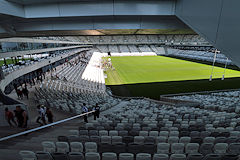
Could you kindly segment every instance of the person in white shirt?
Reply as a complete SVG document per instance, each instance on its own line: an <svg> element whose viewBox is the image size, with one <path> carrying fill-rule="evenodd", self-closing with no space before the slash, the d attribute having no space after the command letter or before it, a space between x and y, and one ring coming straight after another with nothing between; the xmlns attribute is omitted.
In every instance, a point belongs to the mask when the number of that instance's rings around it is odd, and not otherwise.
<svg viewBox="0 0 240 160"><path fill-rule="evenodd" d="M85 103L83 103L82 109L82 113L87 113L88 112L88 108L87 108ZM87 114L85 114L84 117L84 122L88 123Z"/></svg>
<svg viewBox="0 0 240 160"><path fill-rule="evenodd" d="M45 116L45 111L43 106L38 105L37 107L38 115L36 122L40 124L41 127L43 124L46 125ZM43 122L42 124L40 121L40 120Z"/></svg>

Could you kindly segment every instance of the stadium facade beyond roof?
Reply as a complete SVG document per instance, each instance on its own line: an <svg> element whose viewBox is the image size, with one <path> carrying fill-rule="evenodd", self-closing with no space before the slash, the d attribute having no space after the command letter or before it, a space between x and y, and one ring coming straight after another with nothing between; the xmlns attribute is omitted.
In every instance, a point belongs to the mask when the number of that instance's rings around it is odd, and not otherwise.
<svg viewBox="0 0 240 160"><path fill-rule="evenodd" d="M183 34L194 33L192 30L199 34L209 41L217 48L221 50L238 65L240 66L239 47L239 42L240 32L239 27L240 23L239 19L240 12L239 8L240 4L240 0L150 0L0 0L0 37L27 36L67 35L88 35L111 34L150 34L145 32L150 29L152 34L175 34L179 33ZM123 32L117 29L130 29Z"/></svg>

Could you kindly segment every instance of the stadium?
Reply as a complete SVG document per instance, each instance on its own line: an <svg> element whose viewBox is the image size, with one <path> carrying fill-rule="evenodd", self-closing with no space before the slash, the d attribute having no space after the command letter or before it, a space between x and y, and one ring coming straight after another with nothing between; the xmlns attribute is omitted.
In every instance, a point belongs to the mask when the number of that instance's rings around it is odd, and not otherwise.
<svg viewBox="0 0 240 160"><path fill-rule="evenodd" d="M240 1L214 0L104 0L0 0L0 160L236 160L240 159L240 89L239 22L239 9Z"/></svg>

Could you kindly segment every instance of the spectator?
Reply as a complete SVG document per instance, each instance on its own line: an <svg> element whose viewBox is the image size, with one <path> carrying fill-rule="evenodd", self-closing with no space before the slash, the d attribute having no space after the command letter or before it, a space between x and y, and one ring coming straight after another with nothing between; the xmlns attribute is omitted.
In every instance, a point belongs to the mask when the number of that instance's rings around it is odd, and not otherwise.
<svg viewBox="0 0 240 160"><path fill-rule="evenodd" d="M39 105L37 107L38 112L38 116L36 122L40 124L41 127L44 123L46 125L45 117L45 113L44 108ZM40 120L43 122L42 124L40 121Z"/></svg>
<svg viewBox="0 0 240 160"><path fill-rule="evenodd" d="M85 103L83 103L82 109L82 113L87 113L88 112L88 108L87 108ZM84 117L84 122L88 123L87 114L85 114Z"/></svg>
<svg viewBox="0 0 240 160"><path fill-rule="evenodd" d="M94 107L94 112L95 110L94 115L94 120L96 120L96 118L99 118L100 112L100 108L97 102L96 105Z"/></svg>
<svg viewBox="0 0 240 160"><path fill-rule="evenodd" d="M29 92L27 88L27 86L26 84L22 91L25 97L26 95L27 98L28 100L28 96Z"/></svg>
<svg viewBox="0 0 240 160"><path fill-rule="evenodd" d="M28 128L27 127L28 116L25 110L20 107L22 106L16 106L16 110L14 110L15 114L16 119L17 117L18 127L24 128Z"/></svg>
<svg viewBox="0 0 240 160"><path fill-rule="evenodd" d="M9 108L5 108L5 117L11 128L13 126L11 122L12 121L15 125L16 127L17 125L17 124L15 120L14 121L14 116L12 112L7 109Z"/></svg>
<svg viewBox="0 0 240 160"><path fill-rule="evenodd" d="M51 109L47 107L46 114L48 119L48 123L53 123L53 115L51 110L49 110Z"/></svg>
<svg viewBox="0 0 240 160"><path fill-rule="evenodd" d="M19 100L21 98L20 93L20 89L17 89L16 92Z"/></svg>
<svg viewBox="0 0 240 160"><path fill-rule="evenodd" d="M19 91L19 95L20 99L23 99L23 93L21 89L17 90Z"/></svg>

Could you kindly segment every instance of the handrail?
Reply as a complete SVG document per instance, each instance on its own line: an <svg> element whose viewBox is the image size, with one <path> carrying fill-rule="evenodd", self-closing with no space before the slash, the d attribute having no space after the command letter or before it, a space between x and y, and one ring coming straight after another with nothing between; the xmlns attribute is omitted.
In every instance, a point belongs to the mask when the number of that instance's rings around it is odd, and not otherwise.
<svg viewBox="0 0 240 160"><path fill-rule="evenodd" d="M52 126L68 121L81 117L85 115L87 115L96 111L91 111L89 112L78 115L68 118L55 122L54 122L50 124L45 125L40 127L34 128L26 131L11 135L6 137L0 138L0 142L3 141L16 137L20 136L36 131Z"/></svg>

